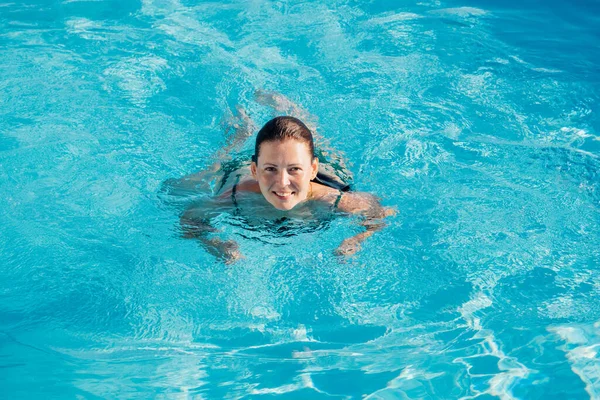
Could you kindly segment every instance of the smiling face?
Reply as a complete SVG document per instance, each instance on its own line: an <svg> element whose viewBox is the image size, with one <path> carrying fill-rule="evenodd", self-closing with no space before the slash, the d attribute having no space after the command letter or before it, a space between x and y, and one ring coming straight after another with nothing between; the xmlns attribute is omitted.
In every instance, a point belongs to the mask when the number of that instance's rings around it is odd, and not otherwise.
<svg viewBox="0 0 600 400"><path fill-rule="evenodd" d="M266 141L261 144L257 162L252 162L251 171L254 178L258 181L261 192L267 201L279 210L290 210L307 198L310 190L310 181L316 177L318 170L318 160L312 156L306 143L293 139L287 139L282 141Z"/></svg>

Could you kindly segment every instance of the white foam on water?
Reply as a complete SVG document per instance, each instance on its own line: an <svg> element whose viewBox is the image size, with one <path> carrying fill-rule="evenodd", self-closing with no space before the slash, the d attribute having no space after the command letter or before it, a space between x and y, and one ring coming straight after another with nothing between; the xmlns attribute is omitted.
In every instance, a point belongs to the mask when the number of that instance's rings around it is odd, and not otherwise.
<svg viewBox="0 0 600 400"><path fill-rule="evenodd" d="M199 21L196 17L185 12L176 12L159 21L156 27L171 36L179 42L209 47L213 49L220 46L233 47L234 45L226 34L214 28L203 21Z"/></svg>
<svg viewBox="0 0 600 400"><path fill-rule="evenodd" d="M184 8L179 0L142 0L142 5L141 10L142 14L149 16L164 16L172 13L183 8Z"/></svg>
<svg viewBox="0 0 600 400"><path fill-rule="evenodd" d="M81 3L98 2L104 2L104 0L62 0L63 5L64 4L75 3Z"/></svg>
<svg viewBox="0 0 600 400"><path fill-rule="evenodd" d="M386 25L404 21L409 21L417 19L423 18L423 16L415 13L405 12L399 12L401 13L396 13L388 15L379 16L379 17L370 18L367 23L369 25Z"/></svg>
<svg viewBox="0 0 600 400"><path fill-rule="evenodd" d="M585 385L585 389L591 399L600 398L600 359L598 356L600 349L600 321L594 324L584 325L568 325L552 327L548 328L548 331L559 336L564 344L558 348L564 351L568 360L571 365L571 369L581 380Z"/></svg>
<svg viewBox="0 0 600 400"><path fill-rule="evenodd" d="M429 12L433 14L450 15L455 16L463 18L472 17L477 17L484 16L489 14L489 12L482 9L477 8L473 7L458 7L454 8L447 8L435 10Z"/></svg>
<svg viewBox="0 0 600 400"><path fill-rule="evenodd" d="M432 373L416 368L412 365L408 365L403 369L399 375L388 382L387 386L376 391L364 397L366 399L375 399L398 398L400 394L402 398L412 398L410 392L418 388L423 386L423 381L427 382L443 375L443 373Z"/></svg>
<svg viewBox="0 0 600 400"><path fill-rule="evenodd" d="M103 75L108 78L109 82L105 82L104 88L109 92L113 90L113 86L109 81L114 81L117 88L125 92L126 96L135 104L139 106L145 106L147 101L154 95L166 89L166 85L160 74L169 69L168 61L163 58L156 56L143 56L141 57L129 57L121 60L113 64L104 70Z"/></svg>
<svg viewBox="0 0 600 400"><path fill-rule="evenodd" d="M480 319L476 314L493 305L492 299L485 292L481 291L475 294L472 298L460 307L459 311L470 328L475 331L473 338L482 340L479 347L481 352L473 356L461 357L457 357L454 361L465 365L468 371L474 366L469 360L477 357L492 356L498 359L498 367L500 371L489 378L488 382L488 388L483 391L476 391L476 395L481 395L485 393L504 399L514 399L515 397L511 391L515 384L521 379L525 379L531 371L514 357L507 356L502 350L502 345L495 337L494 332L483 327Z"/></svg>
<svg viewBox="0 0 600 400"><path fill-rule="evenodd" d="M553 74L555 73L559 73L564 72L561 70L549 68L537 67L515 55L510 55L509 57L518 63L534 71Z"/></svg>

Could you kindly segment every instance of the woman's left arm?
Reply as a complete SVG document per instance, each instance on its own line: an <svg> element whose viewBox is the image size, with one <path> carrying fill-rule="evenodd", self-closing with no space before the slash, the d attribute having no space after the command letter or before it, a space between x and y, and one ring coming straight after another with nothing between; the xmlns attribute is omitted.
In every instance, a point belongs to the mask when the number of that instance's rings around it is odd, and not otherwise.
<svg viewBox="0 0 600 400"><path fill-rule="evenodd" d="M361 224L366 230L354 236L344 240L336 250L336 254L347 256L355 254L361 247L361 243L376 232L386 226L384 219L387 217L395 214L396 210L390 207L383 207L375 196L368 193L352 192L344 194L338 207L340 210L351 214L360 215L363 219Z"/></svg>

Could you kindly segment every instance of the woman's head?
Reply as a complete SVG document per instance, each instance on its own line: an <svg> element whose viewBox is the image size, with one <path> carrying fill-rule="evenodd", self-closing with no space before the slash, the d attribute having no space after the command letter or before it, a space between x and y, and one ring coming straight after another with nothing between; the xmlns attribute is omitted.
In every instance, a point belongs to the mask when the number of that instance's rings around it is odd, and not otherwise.
<svg viewBox="0 0 600 400"><path fill-rule="evenodd" d="M314 158L314 143L312 134L308 127L303 122L296 118L289 116L281 116L272 119L263 126L258 133L255 144L255 151L253 159L256 162L259 156L261 146L263 142L283 141L289 139L293 139L306 144L309 150L311 157Z"/></svg>
<svg viewBox="0 0 600 400"><path fill-rule="evenodd" d="M258 181L261 192L267 201L277 208L283 210L289 210L307 198L310 191L310 181L315 178L318 171L318 161L314 154L314 144L312 134L305 124L293 117L284 116L275 118L266 123L258 133L255 146L255 153L251 167L253 177Z"/></svg>

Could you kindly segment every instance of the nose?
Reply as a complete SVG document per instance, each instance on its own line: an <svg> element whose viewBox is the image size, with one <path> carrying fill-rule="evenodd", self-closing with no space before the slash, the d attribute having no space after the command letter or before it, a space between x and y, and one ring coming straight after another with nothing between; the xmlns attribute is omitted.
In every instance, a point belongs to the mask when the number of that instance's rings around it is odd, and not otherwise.
<svg viewBox="0 0 600 400"><path fill-rule="evenodd" d="M281 171L278 175L277 179L277 183L282 187L288 186L290 184L289 175L286 170L281 170Z"/></svg>

